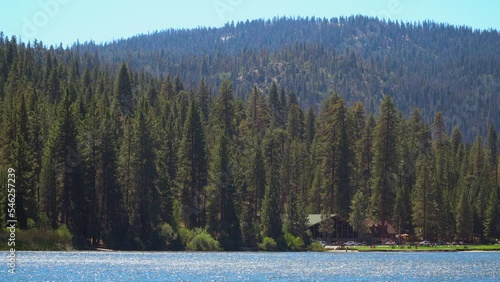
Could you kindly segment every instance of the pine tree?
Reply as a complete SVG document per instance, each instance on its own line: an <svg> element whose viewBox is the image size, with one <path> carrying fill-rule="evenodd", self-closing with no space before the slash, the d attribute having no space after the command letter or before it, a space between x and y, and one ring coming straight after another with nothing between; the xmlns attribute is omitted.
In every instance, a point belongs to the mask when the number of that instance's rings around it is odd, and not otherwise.
<svg viewBox="0 0 500 282"><path fill-rule="evenodd" d="M490 190L488 186L489 172L487 168L487 162L483 145L482 137L479 133L471 149L469 162L470 164L469 175L473 177L472 186L472 193L471 197L473 212L473 230L475 235L483 240L484 231L483 228L483 224L485 216L485 212L487 201L486 196L489 195Z"/></svg>
<svg viewBox="0 0 500 282"><path fill-rule="evenodd" d="M171 101L173 89L168 75L162 84L159 99L159 108L154 118L153 129L153 135L155 146L155 163L157 176L155 185L160 194L160 218L164 223L168 223L177 231L180 223L175 220L174 211L174 206L179 206L178 199L178 195L174 189L174 182L177 172L177 161L178 153L175 149L174 143L179 139L175 135L172 108L172 101Z"/></svg>
<svg viewBox="0 0 500 282"><path fill-rule="evenodd" d="M494 180L494 185L497 186L499 185L498 174L498 160L499 154L498 145L497 134L495 129L492 123L491 122L488 129L487 140L488 156L488 160L492 170L493 170Z"/></svg>
<svg viewBox="0 0 500 282"><path fill-rule="evenodd" d="M249 207L242 207L242 212L240 219L241 237L242 245L246 247L254 248L257 246L256 225L255 218L252 214L252 210L249 205Z"/></svg>
<svg viewBox="0 0 500 282"><path fill-rule="evenodd" d="M289 157L287 162L282 165L286 166L288 182L288 188L286 192L287 203L286 204L286 218L285 226L287 226L288 232L295 236L299 236L304 239L306 238L307 222L306 205L303 204L307 202L307 191L305 188L308 183L304 179L306 168L307 156L306 147L304 143L298 140L292 140L289 145Z"/></svg>
<svg viewBox="0 0 500 282"><path fill-rule="evenodd" d="M72 222L75 218L71 216L72 201L75 200L73 193L79 191L81 182L79 175L81 160L81 156L77 150L75 120L71 113L71 103L68 90L66 92L58 106L58 117L53 127L52 127L44 154L44 158L41 176L41 189L43 194L42 207L54 228L59 224L66 224L73 230Z"/></svg>
<svg viewBox="0 0 500 282"><path fill-rule="evenodd" d="M224 134L219 137L214 151L209 173L209 188L208 186L209 199L207 209L207 229L221 244L225 250L238 250L241 245L241 234L239 218L236 212L234 192L235 194L235 188L231 165L231 160L229 138Z"/></svg>
<svg viewBox="0 0 500 282"><path fill-rule="evenodd" d="M352 163L354 159L351 149L348 133L347 115L343 100L337 95L334 95L324 102L324 107L321 114L315 141L316 152L316 157L318 157L318 169L321 170L324 190L323 193L323 210L328 214L338 213L342 216L347 216L349 212L349 208L351 189Z"/></svg>
<svg viewBox="0 0 500 282"><path fill-rule="evenodd" d="M432 126L433 135L434 161L434 175L433 179L434 195L433 200L435 204L434 215L436 221L435 228L441 238L450 238L453 234L454 225L453 216L449 202L450 188L452 185L450 178L451 173L450 166L451 145L445 132L445 125L443 116L441 112L437 112L435 116L434 122Z"/></svg>
<svg viewBox="0 0 500 282"><path fill-rule="evenodd" d="M207 181L207 169L205 149L205 139L199 107L195 101L191 101L191 103L184 126L184 130L180 146L179 157L178 177L180 193L182 201L184 220L185 226L192 227L200 227L204 226L204 191Z"/></svg>
<svg viewBox="0 0 500 282"><path fill-rule="evenodd" d="M67 153L66 162L69 168L68 171L71 185L68 188L69 200L68 225L73 234L73 240L77 246L85 246L89 237L89 233L92 226L85 221L90 216L88 202L94 200L91 196L93 191L87 191L84 181L85 177L85 165L84 161L83 148L82 144L87 141L80 138L83 133L82 123L83 107L82 100L78 100L71 104L70 113L70 118L74 127L74 138L66 148Z"/></svg>
<svg viewBox="0 0 500 282"><path fill-rule="evenodd" d="M460 131L458 127L455 127L452 132L450 139L451 152L450 153L450 164L462 164L462 139ZM449 197L454 200L451 202L453 207L456 202L458 192L457 188L461 173L460 170L460 165L452 165L450 169L450 186Z"/></svg>
<svg viewBox="0 0 500 282"><path fill-rule="evenodd" d="M252 201L254 216L257 217L257 212L260 211L261 204L265 194L266 180L266 173L265 166L260 144L257 144L255 152L255 158L252 164L251 169L251 174L252 176L250 184L250 192L251 190L253 195L252 197Z"/></svg>
<svg viewBox="0 0 500 282"><path fill-rule="evenodd" d="M185 89L184 88L182 81L181 81L179 76L177 75L174 80L173 89L174 89L174 93L177 94L181 92L181 91Z"/></svg>
<svg viewBox="0 0 500 282"><path fill-rule="evenodd" d="M168 172L168 157L166 151L161 149L157 149L155 156L156 161L155 166L157 176L155 180L155 185L157 190L159 194L159 208L160 220L165 223L167 223L177 230L179 226L178 227L178 222L175 222L174 217L174 205L175 201L172 181Z"/></svg>
<svg viewBox="0 0 500 282"><path fill-rule="evenodd" d="M219 90L219 94L217 95L213 111L211 117L211 122L214 133L221 134L227 134L230 139L235 133L235 126L234 122L235 112L233 104L233 98L231 82L226 80L221 83Z"/></svg>
<svg viewBox="0 0 500 282"><path fill-rule="evenodd" d="M57 221L58 217L56 195L56 174L55 151L55 129L51 129L50 139L45 143L42 162L42 167L40 175L40 192L39 203L41 214L39 215L41 222L46 218L51 227L54 228L58 227Z"/></svg>
<svg viewBox="0 0 500 282"><path fill-rule="evenodd" d="M174 96L175 96L174 89L173 85L172 84L170 75L168 75L163 81L161 85L160 93L160 97L165 100L173 100Z"/></svg>
<svg viewBox="0 0 500 282"><path fill-rule="evenodd" d="M2 130L0 133L0 162L3 166L7 166L11 164L11 142L15 141L16 117L17 113L16 112L15 96L8 92L3 99L1 107L2 118L1 122L1 126Z"/></svg>
<svg viewBox="0 0 500 282"><path fill-rule="evenodd" d="M354 231L361 233L365 232L366 226L365 224L367 207L368 207L368 199L366 194L360 188L355 194L352 200L350 208L351 211L349 215L349 221Z"/></svg>
<svg viewBox="0 0 500 282"><path fill-rule="evenodd" d="M322 202L323 178L323 174L321 170L322 169L315 169L313 171L313 179L311 184L311 188L309 192L308 199L309 201L308 212L312 214L317 214L321 213ZM321 166L318 163L318 168Z"/></svg>
<svg viewBox="0 0 500 282"><path fill-rule="evenodd" d="M278 114L279 118L279 123L282 128L285 129L286 124L288 115L288 107L287 100L288 102L287 95L285 90L282 86L280 89L279 96L279 110Z"/></svg>
<svg viewBox="0 0 500 282"><path fill-rule="evenodd" d="M487 205L485 213L484 228L484 233L487 238L495 238L500 236L500 196L499 189L500 189L498 177L499 172L499 168L498 164L499 156L498 143L496 130L491 123L488 129L487 141L488 157L488 162L491 167L493 178L488 182L492 183L490 184L491 190L487 196Z"/></svg>
<svg viewBox="0 0 500 282"><path fill-rule="evenodd" d="M269 89L269 103L268 101L271 120L271 127L273 128L277 127L284 128L285 122L285 116L282 116L283 112L283 109L280 100L280 96L278 93L278 89L276 83L273 81Z"/></svg>
<svg viewBox="0 0 500 282"><path fill-rule="evenodd" d="M137 208L133 205L134 191L135 190L134 183L135 176L134 173L133 168L136 162L136 157L134 153L135 144L133 142L133 132L131 118L129 117L124 120L122 125L123 129L122 130L123 134L121 138L121 143L118 150L117 169L117 180L124 198L123 200L128 214L128 218L131 218L131 212Z"/></svg>
<svg viewBox="0 0 500 282"><path fill-rule="evenodd" d="M484 226L485 234L487 238L498 238L500 235L500 195L498 187L494 187L489 196L488 200L488 204L486 210L486 217L484 222Z"/></svg>
<svg viewBox="0 0 500 282"><path fill-rule="evenodd" d="M269 126L270 122L269 114L267 105L265 101L264 95L254 86L252 91L249 96L247 102L247 119L250 128L252 132L252 137L257 137L262 138L264 135L266 130Z"/></svg>
<svg viewBox="0 0 500 282"><path fill-rule="evenodd" d="M82 156L82 189L85 215L82 220L82 231L84 238L92 238L91 245L98 244L102 232L102 228L97 219L103 216L101 208L103 205L102 201L103 197L96 188L96 177L98 153L98 146L99 138L98 133L99 123L95 98L93 98L87 112L84 117L80 117L82 121L79 127L77 138ZM77 115L76 107L73 107L74 115Z"/></svg>
<svg viewBox="0 0 500 282"><path fill-rule="evenodd" d="M429 239L429 230L433 230L433 223L430 219L433 208L432 188L432 174L433 168L431 160L428 155L422 155L417 160L416 182L412 197L412 212L413 224L417 233L420 234L423 240Z"/></svg>
<svg viewBox="0 0 500 282"><path fill-rule="evenodd" d="M371 218L382 223L390 219L390 215L393 208L394 196L394 192L396 188L396 180L395 176L398 171L397 129L398 123L396 110L392 98L386 95L380 107L378 119L374 134L373 152L374 154L373 158L372 188L369 206L369 213Z"/></svg>
<svg viewBox="0 0 500 282"><path fill-rule="evenodd" d="M459 150L460 146L462 142L462 135L459 128L458 127L454 127L452 131L451 140L452 151L454 155L455 156L456 156Z"/></svg>
<svg viewBox="0 0 500 282"><path fill-rule="evenodd" d="M369 182L371 177L372 171L372 166L373 154L372 150L373 144L373 131L376 125L375 117L371 114L370 114L363 130L362 136L357 147L360 151L358 152L357 167L359 177L358 181L359 185L358 187L369 199L370 195L370 191Z"/></svg>
<svg viewBox="0 0 500 282"><path fill-rule="evenodd" d="M298 140L302 140L304 135L304 118L303 113L299 105L295 104L293 104L289 107L288 112L288 116L286 125L286 129L291 140L298 139Z"/></svg>
<svg viewBox="0 0 500 282"><path fill-rule="evenodd" d="M280 145L284 132L280 129L275 129L268 132L263 142L264 159L266 170L266 186L264 196L261 207L261 230L263 236L272 238L278 243L282 242L282 203L280 198L281 188L279 181L282 175L282 170L281 166L284 153Z"/></svg>
<svg viewBox="0 0 500 282"><path fill-rule="evenodd" d="M202 116L204 122L208 122L209 116L209 110L211 107L211 98L210 91L207 84L206 85L205 79L202 79L198 90L198 100Z"/></svg>
<svg viewBox="0 0 500 282"><path fill-rule="evenodd" d="M431 154L431 136L429 127L424 122L420 110L414 109L408 122L402 121L400 127L401 144L400 149L402 160L400 165L399 182L399 186L396 192L396 198L394 208L394 214L393 218L401 224L400 229L404 230L409 232L413 230L412 219L412 199L411 195L415 192L414 188L417 176L417 171L416 164L419 157L428 158ZM422 225L420 225L420 233L422 230ZM422 221L422 217L418 220Z"/></svg>
<svg viewBox="0 0 500 282"><path fill-rule="evenodd" d="M308 147L309 148L312 143L314 139L315 133L315 129L316 117L314 111L310 106L305 117L305 133L304 131L305 136L305 140Z"/></svg>
<svg viewBox="0 0 500 282"><path fill-rule="evenodd" d="M273 238L277 242L281 242L283 239L281 212L279 200L275 181L271 176L268 180L262 205L261 218L261 228L263 236ZM269 173L273 173L272 171Z"/></svg>
<svg viewBox="0 0 500 282"><path fill-rule="evenodd" d="M353 154L352 180L352 184L353 190L352 189L351 199L357 190L361 185L361 169L359 165L359 161L362 150L363 144L361 141L363 137L363 133L366 126L366 121L365 110L364 106L361 102L357 102L354 107L348 108L348 125L349 123L348 134L352 142L351 146Z"/></svg>
<svg viewBox="0 0 500 282"><path fill-rule="evenodd" d="M150 120L148 106L144 98L140 98L137 111L133 121L132 145L134 143L133 153L135 157L132 168L132 175L136 178L131 180L133 181L133 192L131 201L132 205L131 221L132 225L135 229L135 233L145 245L146 248L151 248L153 242L151 242L154 229L158 228L159 220L159 214L154 213L159 194L155 185L156 172L154 162L153 142L151 134L151 122Z"/></svg>
<svg viewBox="0 0 500 282"><path fill-rule="evenodd" d="M103 232L102 236L106 243L110 248L123 249L130 249L130 226L123 193L117 181L117 172L118 156L117 158L118 145L116 141L118 132L117 123L112 119L112 115L105 109L105 105L101 104L99 106L102 115L98 129L98 136L99 152L97 156L97 165L95 174L96 180L96 189L102 196L102 219L101 223Z"/></svg>
<svg viewBox="0 0 500 282"><path fill-rule="evenodd" d="M19 94L20 99L18 107L15 107L17 111L15 132L14 138L11 142L11 155L9 159L12 160L11 166L20 173L16 173L16 212L17 218L20 228L27 228L27 224L28 218L34 219L37 215L36 210L36 202L33 177L34 171L33 165L32 163L33 153L28 143L29 142L28 117L25 99L25 95Z"/></svg>
<svg viewBox="0 0 500 282"><path fill-rule="evenodd" d="M30 218L38 219L40 206L39 207L40 191L40 176L43 152L43 144L46 139L46 132L45 128L46 126L43 116L43 112L46 107L46 103L40 91L32 90L29 94L27 101L29 136L29 145L32 151L33 187L32 186L35 203L30 212L35 213L35 215L29 215Z"/></svg>
<svg viewBox="0 0 500 282"><path fill-rule="evenodd" d="M470 201L471 185L472 180L473 182L473 177L468 176L460 180L459 186L460 192L459 199L457 204L455 213L456 219L456 238L461 240L468 241L473 231L473 212Z"/></svg>
<svg viewBox="0 0 500 282"><path fill-rule="evenodd" d="M118 109L122 115L129 115L133 113L135 108L134 98L133 96L130 76L129 71L125 63L122 63L115 82L114 95L118 102Z"/></svg>

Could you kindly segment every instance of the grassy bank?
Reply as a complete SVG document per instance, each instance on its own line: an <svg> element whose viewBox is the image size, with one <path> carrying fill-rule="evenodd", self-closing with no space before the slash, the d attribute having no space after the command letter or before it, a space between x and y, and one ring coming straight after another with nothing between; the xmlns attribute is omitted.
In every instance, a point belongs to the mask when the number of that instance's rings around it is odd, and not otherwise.
<svg viewBox="0 0 500 282"><path fill-rule="evenodd" d="M426 247L422 246L407 248L408 247L402 248L398 246L393 247L391 246L376 246L374 249L369 246L361 246L349 247L349 250L356 250L362 252L446 252L469 251L500 251L500 245L467 245L461 246L443 245L445 246Z"/></svg>

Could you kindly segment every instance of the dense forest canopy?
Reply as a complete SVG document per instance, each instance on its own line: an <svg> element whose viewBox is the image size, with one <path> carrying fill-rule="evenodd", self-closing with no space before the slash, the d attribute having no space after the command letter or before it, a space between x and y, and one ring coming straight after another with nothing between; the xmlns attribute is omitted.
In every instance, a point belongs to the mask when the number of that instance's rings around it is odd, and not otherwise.
<svg viewBox="0 0 500 282"><path fill-rule="evenodd" d="M236 250L260 246L297 250L310 243L311 237L307 230L307 214L337 214L349 220L356 231L362 232L364 220L401 223L401 231L423 239L442 240L488 241L500 237L499 145L498 31L477 31L432 23L406 24L380 21L363 17L334 19L280 19L231 24L219 29L172 30L98 46L90 43L65 48L45 47L41 42L23 43L0 35L0 180L6 184L8 167L16 169L16 216L22 229L48 230L68 226L77 247L82 248L104 244L110 248L162 250L196 249L200 242L209 242L215 249ZM2 192L1 202L7 204L6 194ZM0 214L5 223L6 208Z"/></svg>
<svg viewBox="0 0 500 282"><path fill-rule="evenodd" d="M257 20L227 24L222 28L172 29L120 40L104 45L88 43L78 45L72 48L93 55L117 71L122 61L127 61L131 69L157 77L164 77L168 74L179 76L188 89L195 89L202 77L214 94L223 79L231 80L236 98L246 98L249 89L256 85L265 93L273 80L288 90L296 92L302 106L319 110L321 102L332 92L341 93L349 106L361 100L370 112L376 112L385 94L391 96L407 118L415 107L421 108L425 122L432 123L434 112L441 111L448 120L447 131L459 125L466 141L472 142L478 132L486 136L487 124L491 121L496 127L500 127L500 115L498 115L500 83L500 36L497 30L475 30L469 27L459 27L427 21L415 23L380 20L363 16L354 16L328 19L318 18L276 18L272 20Z"/></svg>

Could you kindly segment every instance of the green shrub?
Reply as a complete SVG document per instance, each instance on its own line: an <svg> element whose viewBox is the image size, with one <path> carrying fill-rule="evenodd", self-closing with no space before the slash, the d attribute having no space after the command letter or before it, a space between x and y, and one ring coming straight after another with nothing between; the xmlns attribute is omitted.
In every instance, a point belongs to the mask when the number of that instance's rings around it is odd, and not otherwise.
<svg viewBox="0 0 500 282"><path fill-rule="evenodd" d="M72 238L73 236L65 226L56 230L40 229L34 228L26 230L16 230L16 250L45 251L54 251L73 250ZM7 236L7 233L3 234L1 235Z"/></svg>
<svg viewBox="0 0 500 282"><path fill-rule="evenodd" d="M32 218L28 218L27 221L27 228L30 229L34 228L36 227L36 223L35 222Z"/></svg>
<svg viewBox="0 0 500 282"><path fill-rule="evenodd" d="M169 246L173 241L177 239L177 235L173 229L169 224L166 223L161 226L160 234L161 238L164 242L166 246Z"/></svg>
<svg viewBox="0 0 500 282"><path fill-rule="evenodd" d="M187 250L194 251L217 251L221 250L220 243L216 240L209 234L204 230L196 229L195 231L196 235L187 243Z"/></svg>
<svg viewBox="0 0 500 282"><path fill-rule="evenodd" d="M304 249L304 244L303 240L299 237L296 237L289 233L286 233L284 237L286 245L288 250L296 251L300 251Z"/></svg>
<svg viewBox="0 0 500 282"><path fill-rule="evenodd" d="M322 252L324 251L324 247L319 243L318 242L314 242L309 245L309 250L315 252Z"/></svg>
<svg viewBox="0 0 500 282"><path fill-rule="evenodd" d="M56 231L58 235L60 238L64 238L64 240L67 240L71 242L73 236L65 224L62 224Z"/></svg>
<svg viewBox="0 0 500 282"><path fill-rule="evenodd" d="M50 228L50 221L48 217L45 213L42 213L39 217L36 223L36 227L40 229L46 229Z"/></svg>
<svg viewBox="0 0 500 282"><path fill-rule="evenodd" d="M263 241L259 246L260 249L266 251L277 251L278 248L277 245L276 241L272 238L268 237L264 237Z"/></svg>
<svg viewBox="0 0 500 282"><path fill-rule="evenodd" d="M179 229L178 236L178 237L182 245L182 246L186 247L188 243L192 240L195 235L195 232L186 228L182 227Z"/></svg>

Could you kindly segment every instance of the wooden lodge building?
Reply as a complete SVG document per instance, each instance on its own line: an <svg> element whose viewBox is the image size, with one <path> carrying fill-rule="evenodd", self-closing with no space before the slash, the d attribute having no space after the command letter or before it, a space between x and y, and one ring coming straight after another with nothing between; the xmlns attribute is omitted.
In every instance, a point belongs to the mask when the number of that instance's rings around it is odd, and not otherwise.
<svg viewBox="0 0 500 282"><path fill-rule="evenodd" d="M356 241L367 240L371 241L383 238L395 238L396 232L392 225L385 221L383 225L379 223L375 224L373 221L367 220L365 221L366 231L359 234L355 232L348 221L337 214L332 214L330 222L333 224L333 228L328 228L334 232L327 234L321 231L321 226L322 222L321 214L309 214L308 219L309 223L308 228L315 240L321 240L329 242L338 241Z"/></svg>

